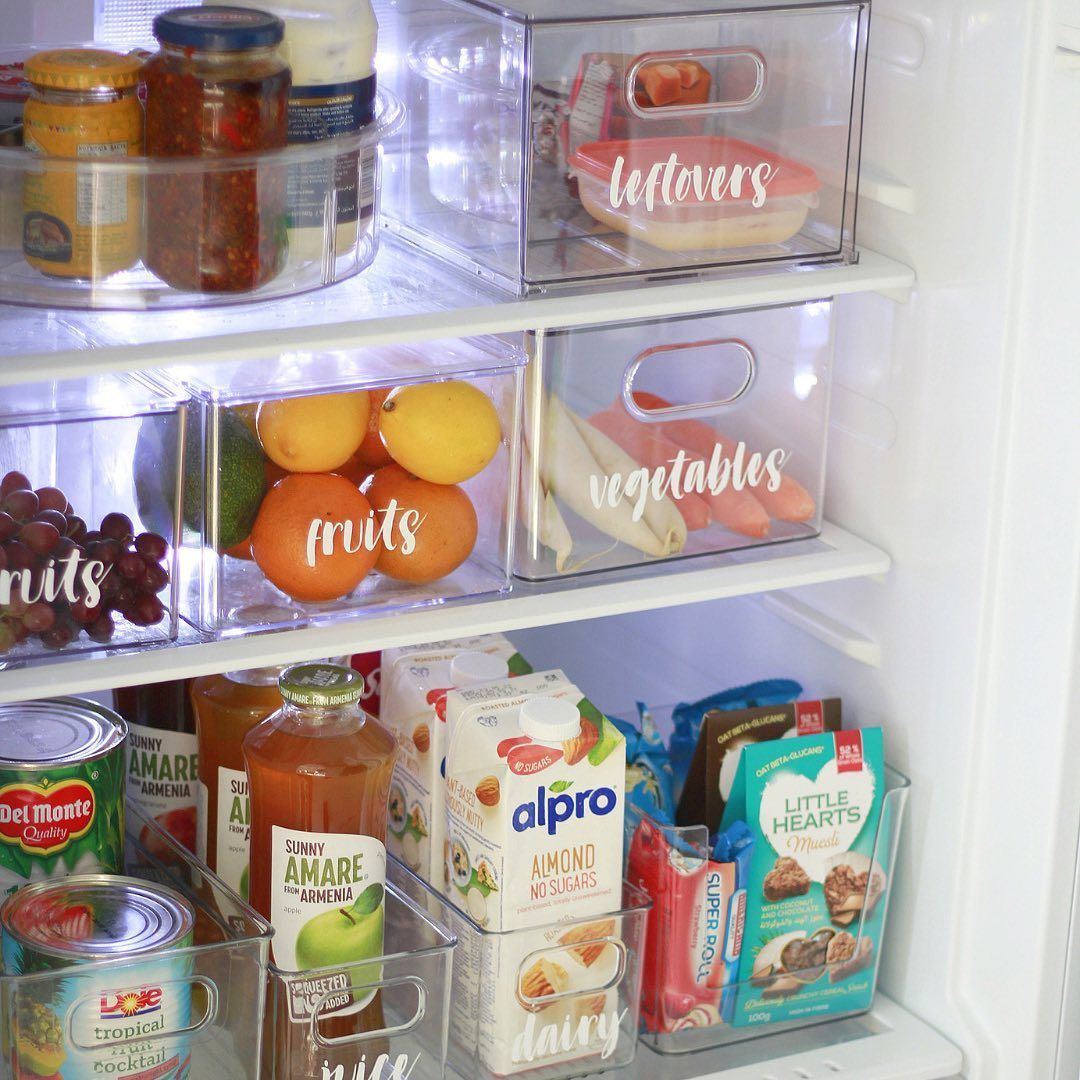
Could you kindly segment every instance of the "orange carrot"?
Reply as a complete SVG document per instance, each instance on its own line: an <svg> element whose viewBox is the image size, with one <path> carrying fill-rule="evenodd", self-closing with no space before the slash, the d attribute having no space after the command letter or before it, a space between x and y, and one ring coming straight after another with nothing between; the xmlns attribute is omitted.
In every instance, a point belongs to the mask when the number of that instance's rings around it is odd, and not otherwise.
<svg viewBox="0 0 1080 1080"><path fill-rule="evenodd" d="M771 518L791 522L803 522L813 517L816 511L815 500L798 481L788 475L781 475L780 483L775 491L769 491L764 474L751 488L755 497ZM708 459L717 443L733 447L738 442L718 432L709 425L699 420L669 420L656 425L675 443ZM657 395L642 391L634 391L635 402L643 408L651 410L669 407L670 403Z"/></svg>

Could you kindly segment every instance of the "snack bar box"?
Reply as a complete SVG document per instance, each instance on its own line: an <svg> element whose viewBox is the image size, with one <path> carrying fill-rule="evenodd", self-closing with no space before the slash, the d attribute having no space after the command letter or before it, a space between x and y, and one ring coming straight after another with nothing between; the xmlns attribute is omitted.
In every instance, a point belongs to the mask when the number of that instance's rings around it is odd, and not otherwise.
<svg viewBox="0 0 1080 1080"><path fill-rule="evenodd" d="M832 346L831 302L817 301L798 305L541 332L529 338L534 352L528 371L516 574L527 579L544 579L766 545L817 536L821 527Z"/></svg>
<svg viewBox="0 0 1080 1080"><path fill-rule="evenodd" d="M286 353L256 365L235 364L171 370L192 397L192 431L179 473L188 482L180 509L184 542L194 555L185 566L185 613L201 630L220 635L330 621L374 608L403 607L497 593L508 588L518 453L521 349L495 339L471 339L328 353L304 360L300 368Z"/></svg>
<svg viewBox="0 0 1080 1080"><path fill-rule="evenodd" d="M652 4L523 0L491 7L483 2L406 0L379 11L384 43L399 60L387 73L390 84L410 105L406 129L398 144L390 144L385 205L392 227L421 246L520 294L623 277L655 277L776 263L852 262L854 234L869 3L726 3L721 0L691 0L675 16Z"/></svg>

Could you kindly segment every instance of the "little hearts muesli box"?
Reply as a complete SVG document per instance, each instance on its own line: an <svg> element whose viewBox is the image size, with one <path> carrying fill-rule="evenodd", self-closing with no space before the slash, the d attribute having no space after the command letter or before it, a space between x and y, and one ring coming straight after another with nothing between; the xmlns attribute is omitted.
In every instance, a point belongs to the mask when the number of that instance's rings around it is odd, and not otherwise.
<svg viewBox="0 0 1080 1080"><path fill-rule="evenodd" d="M757 836L747 884L747 909L733 1022L736 1027L857 1011L871 1006L888 882L886 872L875 857L885 784L881 729L873 728L748 745L743 748L732 792L723 817L723 830L743 819Z"/></svg>

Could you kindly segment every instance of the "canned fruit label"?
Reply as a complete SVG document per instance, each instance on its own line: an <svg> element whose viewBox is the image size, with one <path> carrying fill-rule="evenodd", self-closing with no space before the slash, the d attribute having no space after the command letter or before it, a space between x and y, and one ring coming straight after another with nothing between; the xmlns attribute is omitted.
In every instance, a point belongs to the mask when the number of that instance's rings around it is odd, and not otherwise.
<svg viewBox="0 0 1080 1080"><path fill-rule="evenodd" d="M275 964L286 970L298 971L348 965L339 975L309 981L319 985L316 993L307 993L305 980L293 980L290 985L290 1013L293 1020L308 1018L317 1007L320 1015L359 1009L375 996L371 985L379 981L380 968L351 965L381 956L383 949L384 902L386 851L381 841L367 835L303 832L274 825L272 829L271 919L275 932L272 947ZM364 988L351 993L350 987Z"/></svg>
<svg viewBox="0 0 1080 1080"><path fill-rule="evenodd" d="M249 878L250 804L248 780L245 771L219 767L218 774L218 812L216 826L217 846L217 861L216 872L230 887L246 900L248 896Z"/></svg>
<svg viewBox="0 0 1080 1080"><path fill-rule="evenodd" d="M31 880L94 872L119 873L123 867L123 746L88 763L48 769L43 775L38 771L0 770L5 783L0 788L0 890L9 891Z"/></svg>
<svg viewBox="0 0 1080 1080"><path fill-rule="evenodd" d="M197 736L193 733L167 731L129 722L128 759L126 790L128 800L189 850L194 850L196 845L197 773ZM147 844L149 830L144 830L140 842Z"/></svg>

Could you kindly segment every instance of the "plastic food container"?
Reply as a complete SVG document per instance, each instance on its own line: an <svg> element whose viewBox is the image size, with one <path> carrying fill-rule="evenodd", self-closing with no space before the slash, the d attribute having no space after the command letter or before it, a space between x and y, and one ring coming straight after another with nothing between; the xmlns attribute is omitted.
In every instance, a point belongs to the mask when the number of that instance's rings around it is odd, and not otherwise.
<svg viewBox="0 0 1080 1080"><path fill-rule="evenodd" d="M500 592L509 586L513 491L518 463L520 373L526 359L519 350L498 339L466 339L304 356L281 355L258 365L203 366L169 373L192 397L195 416L180 472L188 480L181 515L185 543L201 554L184 565L185 614L201 629L221 635L331 621L376 608L400 608ZM155 439L152 420L142 430L147 446Z"/></svg>
<svg viewBox="0 0 1080 1080"><path fill-rule="evenodd" d="M374 121L356 134L323 141L249 153L216 153L198 157L47 156L14 144L17 128L0 141L0 293L6 302L58 309L104 309L133 310L200 307L258 301L295 295L354 276L372 263L378 251L381 180L381 143L402 124L405 109L389 91L378 92ZM23 193L28 189L126 192L129 204L180 205L192 220L201 219L193 201L197 192L209 214L218 192L232 192L232 203L218 199L222 209L236 208L236 190L254 191L258 202L258 223L243 242L250 248L257 234L262 263L249 282L227 275L216 283L197 282L189 271L193 249L221 251L221 231L228 223L212 217L201 236L155 226L153 253L148 256L147 214L130 223L132 258L125 268L78 277L45 272L27 261ZM344 168L356 170L354 185L362 200L354 230L339 229L336 206ZM108 245L115 215L105 212L80 223L80 235L91 252ZM307 185L303 229L291 229L285 192L290 174L302 174ZM25 47L0 54L0 66L24 59L35 50ZM172 285L147 268L149 263L163 269ZM172 242L183 247L173 259L167 249ZM91 208L109 204L91 200Z"/></svg>
<svg viewBox="0 0 1080 1080"><path fill-rule="evenodd" d="M0 530L3 561L0 571L0 664L83 650L164 643L175 639L178 630L177 549L179 539L172 508L182 496L182 481L175 468L183 452L187 415L184 395L134 375L106 375L55 383L14 387L0 393ZM157 440L151 452L138 443L143 424L153 426Z"/></svg>
<svg viewBox="0 0 1080 1080"><path fill-rule="evenodd" d="M16 1075L40 1075L49 1062L59 1075L72 1066L71 1038L78 1038L105 1005L102 989L132 991L126 1004L134 1025L177 996L190 1003L190 1016L183 1030L162 1031L147 1036L142 1054L162 1065L182 1049L190 1054L190 1075L257 1080L270 927L150 819L128 808L125 875L179 894L179 902L196 915L189 941L169 944L158 951L79 963L41 963L33 973L0 975L0 997L5 1035L13 1035L10 1051ZM94 1057L94 1065L105 1073L131 1057L132 1038L111 1039ZM33 1024L34 1038L22 1037ZM145 981L156 976L162 985Z"/></svg>
<svg viewBox="0 0 1080 1080"><path fill-rule="evenodd" d="M628 277L653 278L782 262L803 264L852 260L869 3L858 1L740 5L721 0L695 0L675 16L625 5L517 0L496 10L478 0L403 0L379 11L382 39L402 61L387 67L384 82L410 104L406 133L389 146L386 210L389 226L422 247L519 294ZM642 169L627 200L631 171Z"/></svg>
<svg viewBox="0 0 1080 1080"><path fill-rule="evenodd" d="M556 1080L616 1069L632 1063L637 1044L642 964L650 897L625 882L620 910L526 929L496 933L485 931L473 919L434 891L396 860L389 859L388 878L453 932L458 942L453 965L449 1022L449 1062L458 1075L488 1080L509 1075L539 1075Z"/></svg>
<svg viewBox="0 0 1080 1080"><path fill-rule="evenodd" d="M521 495L515 574L533 580L628 567L815 537L821 526L832 341L830 300L797 305L541 332L530 338L533 354L527 377Z"/></svg>
<svg viewBox="0 0 1080 1080"><path fill-rule="evenodd" d="M815 204L820 182L812 169L740 140L703 136L694 136L585 143L569 156L569 165L578 181L581 203L597 221L664 251L714 251L785 243L799 232Z"/></svg>

